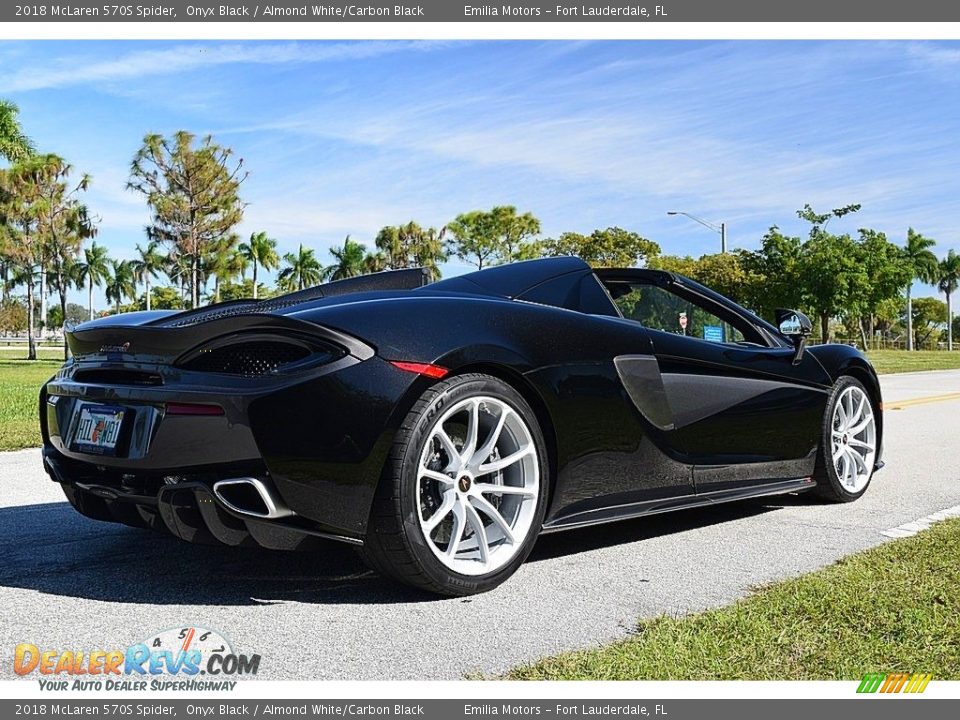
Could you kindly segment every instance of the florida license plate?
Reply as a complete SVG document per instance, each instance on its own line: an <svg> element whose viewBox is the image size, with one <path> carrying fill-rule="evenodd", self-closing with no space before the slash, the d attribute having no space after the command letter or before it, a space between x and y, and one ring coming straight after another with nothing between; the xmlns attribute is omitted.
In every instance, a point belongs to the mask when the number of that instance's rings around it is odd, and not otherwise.
<svg viewBox="0 0 960 720"><path fill-rule="evenodd" d="M77 451L82 452L105 455L115 455L123 420L126 410L120 407L87 404L81 407L74 438L74 446Z"/></svg>

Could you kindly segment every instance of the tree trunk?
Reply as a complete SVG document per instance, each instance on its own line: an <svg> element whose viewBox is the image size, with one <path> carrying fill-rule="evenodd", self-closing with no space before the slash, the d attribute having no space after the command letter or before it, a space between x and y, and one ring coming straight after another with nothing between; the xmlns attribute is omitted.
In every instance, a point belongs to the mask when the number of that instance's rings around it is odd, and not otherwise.
<svg viewBox="0 0 960 720"><path fill-rule="evenodd" d="M46 270L41 263L40 272L40 315L37 329L37 336L42 338L43 332L47 322L47 275Z"/></svg>
<svg viewBox="0 0 960 720"><path fill-rule="evenodd" d="M826 344L829 339L829 313L821 313L821 341Z"/></svg>
<svg viewBox="0 0 960 720"><path fill-rule="evenodd" d="M199 306L199 265L197 255L191 255L191 305L194 310Z"/></svg>
<svg viewBox="0 0 960 720"><path fill-rule="evenodd" d="M858 323L861 335L862 345L865 353L868 349L867 336L865 328L864 317L860 316Z"/></svg>
<svg viewBox="0 0 960 720"><path fill-rule="evenodd" d="M912 281L906 290L907 309L906 313L907 323L907 350L911 352L914 348L913 332L912 313L912 304L911 293Z"/></svg>
<svg viewBox="0 0 960 720"><path fill-rule="evenodd" d="M151 310L151 296L150 279L149 274L146 274L145 279L146 306L146 310L149 311Z"/></svg>
<svg viewBox="0 0 960 720"><path fill-rule="evenodd" d="M92 300L93 292L93 279L92 275L88 275L88 298L89 318L91 321L94 319L93 298Z"/></svg>
<svg viewBox="0 0 960 720"><path fill-rule="evenodd" d="M872 312L869 316L869 334L871 345L875 342L876 331L875 324L875 317Z"/></svg>
<svg viewBox="0 0 960 720"><path fill-rule="evenodd" d="M951 298L952 293L948 292L946 293L947 315L947 333L948 351L952 351L953 349L952 325L953 317Z"/></svg>
<svg viewBox="0 0 960 720"><path fill-rule="evenodd" d="M220 279L218 275L215 278L215 304L220 302Z"/></svg>
<svg viewBox="0 0 960 720"><path fill-rule="evenodd" d="M33 268L28 266L27 292L28 326L28 360L37 360L36 343L36 339L34 335L35 327L34 308L34 291Z"/></svg>
<svg viewBox="0 0 960 720"><path fill-rule="evenodd" d="M258 261L254 260L253 265L253 272L252 276L253 284L253 289L252 296L255 301L258 297L257 284L257 262Z"/></svg>
<svg viewBox="0 0 960 720"><path fill-rule="evenodd" d="M66 311L67 297L64 279L62 276L62 271L58 275L58 283L63 335L64 353L64 359L65 361L69 359L69 349L66 336Z"/></svg>

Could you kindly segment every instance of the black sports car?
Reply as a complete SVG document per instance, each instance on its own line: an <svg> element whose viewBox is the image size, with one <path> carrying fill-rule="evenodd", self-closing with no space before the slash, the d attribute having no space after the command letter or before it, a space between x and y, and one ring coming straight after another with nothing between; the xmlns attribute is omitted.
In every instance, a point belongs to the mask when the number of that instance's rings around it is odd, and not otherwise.
<svg viewBox="0 0 960 720"><path fill-rule="evenodd" d="M487 590L506 580L526 558L540 533L751 497L811 490L832 501L851 501L863 494L880 463L882 428L880 388L872 367L858 350L839 344L805 347L811 324L800 312L780 311L777 328L696 282L667 272L637 269L593 270L577 258L554 258L500 266L429 284L419 268L338 281L274 299L225 303L186 312L159 311L122 314L82 324L67 335L73 357L40 392L44 466L78 511L93 518L164 530L187 541L295 549L327 537L356 545L368 563L388 577L452 596Z"/></svg>

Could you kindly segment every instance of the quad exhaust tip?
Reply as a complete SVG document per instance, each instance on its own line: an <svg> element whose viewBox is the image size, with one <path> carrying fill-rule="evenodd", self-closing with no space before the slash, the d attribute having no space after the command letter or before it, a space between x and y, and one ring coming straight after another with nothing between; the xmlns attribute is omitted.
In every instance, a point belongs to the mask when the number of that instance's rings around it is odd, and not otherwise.
<svg viewBox="0 0 960 720"><path fill-rule="evenodd" d="M283 503L274 490L262 480L254 477L241 477L217 481L213 485L212 490L217 499L229 509L237 513L263 519L276 519L293 516L295 513Z"/></svg>

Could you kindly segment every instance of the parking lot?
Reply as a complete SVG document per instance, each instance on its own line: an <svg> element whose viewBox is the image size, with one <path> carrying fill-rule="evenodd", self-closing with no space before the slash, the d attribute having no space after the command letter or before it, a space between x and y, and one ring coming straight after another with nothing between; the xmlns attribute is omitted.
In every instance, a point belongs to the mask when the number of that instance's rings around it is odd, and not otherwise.
<svg viewBox="0 0 960 720"><path fill-rule="evenodd" d="M660 516L543 537L518 575L494 592L465 599L437 599L390 583L363 569L350 547L330 543L321 555L283 554L260 550L190 546L149 532L88 520L75 512L41 470L39 449L0 454L0 638L8 653L20 641L63 650L121 647L166 628L196 625L221 631L239 652L261 653L260 679L455 679L474 672L495 673L547 654L611 640L629 633L637 617L682 613L730 602L763 584L825 566L850 553L887 541L889 529L960 504L960 370L883 376L886 464L863 499L851 505L825 507L799 495L766 499ZM0 678L12 677L11 663L1 664Z"/></svg>

